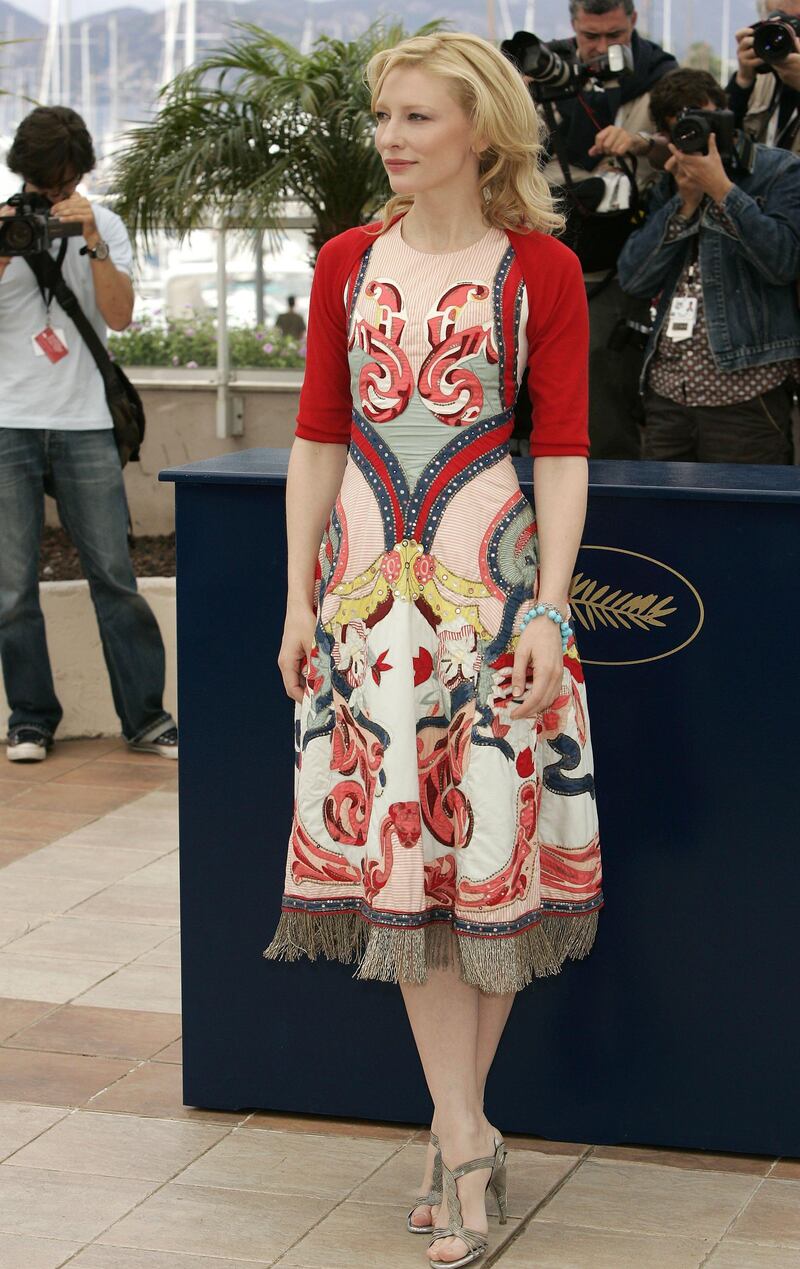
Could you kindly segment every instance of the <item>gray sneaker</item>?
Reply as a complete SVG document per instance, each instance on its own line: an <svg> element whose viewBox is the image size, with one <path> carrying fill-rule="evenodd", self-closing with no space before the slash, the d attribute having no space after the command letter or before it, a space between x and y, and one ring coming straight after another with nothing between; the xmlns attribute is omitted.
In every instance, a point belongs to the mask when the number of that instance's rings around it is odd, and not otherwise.
<svg viewBox="0 0 800 1269"><path fill-rule="evenodd" d="M151 739L129 742L129 747L132 751L147 753L154 753L169 759L178 760L178 727L172 726L159 735Z"/></svg>
<svg viewBox="0 0 800 1269"><path fill-rule="evenodd" d="M9 761L30 762L42 762L53 745L53 738L33 728L25 727L17 727L8 735L7 742L6 756Z"/></svg>

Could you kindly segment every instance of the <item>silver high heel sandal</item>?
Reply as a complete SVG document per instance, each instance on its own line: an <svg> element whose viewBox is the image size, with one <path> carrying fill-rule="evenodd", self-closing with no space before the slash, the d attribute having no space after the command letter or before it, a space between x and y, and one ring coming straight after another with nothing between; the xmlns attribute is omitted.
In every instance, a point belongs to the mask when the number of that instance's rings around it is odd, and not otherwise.
<svg viewBox="0 0 800 1269"><path fill-rule="evenodd" d="M414 1206L409 1213L407 1219L407 1227L410 1232L417 1234L431 1234L436 1226L432 1224L424 1226L415 1225L411 1219L417 1208L422 1205L440 1205L442 1201L442 1160L438 1137L431 1131L430 1140L436 1150L431 1188L427 1194L416 1199Z"/></svg>
<svg viewBox="0 0 800 1269"><path fill-rule="evenodd" d="M485 1190L492 1189L498 1208L500 1225L507 1223L507 1177L506 1162L508 1153L502 1138L496 1145L494 1157L488 1156L470 1160L451 1171L442 1161L443 1194L447 1202L449 1221L448 1227L435 1227L429 1247L444 1237L459 1237L468 1247L467 1255L455 1261L431 1260L430 1265L447 1265L449 1269L457 1269L474 1263L484 1255L488 1248L488 1237L481 1232L464 1226L461 1206L456 1183L459 1178L473 1171L491 1168L491 1174Z"/></svg>

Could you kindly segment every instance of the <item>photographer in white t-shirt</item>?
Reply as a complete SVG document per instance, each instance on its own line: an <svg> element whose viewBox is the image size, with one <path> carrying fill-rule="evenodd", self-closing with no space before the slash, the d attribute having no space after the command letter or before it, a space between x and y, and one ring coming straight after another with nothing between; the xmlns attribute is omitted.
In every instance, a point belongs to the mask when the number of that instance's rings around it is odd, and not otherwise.
<svg viewBox="0 0 800 1269"><path fill-rule="evenodd" d="M177 758L177 728L163 708L164 650L158 626L146 601L138 594L127 541L128 511L119 460L101 374L79 331L44 284L40 284L24 255L0 256L0 542L0 656L10 713L6 756L13 761L40 761L46 757L62 714L53 683L38 592L37 578L45 489L55 497L61 521L78 550L95 607L114 700L124 736L133 749ZM124 330L133 314L132 252L125 226L114 212L93 204L77 190L83 177L96 165L92 141L81 117L65 106L35 108L19 125L5 164L22 179L24 194L47 200L52 218L81 229L78 236L55 237L49 251L101 339L106 342L108 328ZM6 204L0 208L1 217L19 214L20 208Z"/></svg>

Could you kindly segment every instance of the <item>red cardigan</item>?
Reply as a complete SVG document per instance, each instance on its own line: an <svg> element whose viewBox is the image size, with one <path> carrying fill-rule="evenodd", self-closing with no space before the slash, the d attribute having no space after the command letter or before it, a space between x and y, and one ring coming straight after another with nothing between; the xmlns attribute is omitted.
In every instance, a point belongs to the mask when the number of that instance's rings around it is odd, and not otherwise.
<svg viewBox="0 0 800 1269"><path fill-rule="evenodd" d="M537 232L519 234L506 231L523 279L529 307L527 326L529 379L528 387L533 409L531 456L588 455L588 310L581 268L576 255L554 237ZM348 444L353 410L348 352L347 296L349 284L360 260L375 238L375 233L357 226L326 242L318 254L312 286L307 337L308 356L295 434L310 441ZM513 297L503 297L505 306Z"/></svg>

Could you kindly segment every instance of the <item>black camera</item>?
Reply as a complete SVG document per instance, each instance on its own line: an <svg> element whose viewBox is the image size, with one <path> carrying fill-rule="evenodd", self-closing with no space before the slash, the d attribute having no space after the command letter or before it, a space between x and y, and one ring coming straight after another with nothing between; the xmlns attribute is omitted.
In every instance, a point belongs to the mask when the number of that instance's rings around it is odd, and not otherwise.
<svg viewBox="0 0 800 1269"><path fill-rule="evenodd" d="M511 39L501 42L501 52L515 64L520 72L532 80L530 90L536 101L554 101L576 96L589 81L599 85L614 83L632 73L634 68L632 47L624 45L610 45L607 55L587 64L562 55L543 42L534 34L518 30Z"/></svg>
<svg viewBox="0 0 800 1269"><path fill-rule="evenodd" d="M64 222L52 216L50 203L43 195L31 193L18 193L7 200L7 205L14 209L11 215L5 213L0 216L0 257L24 257L47 251L56 239L82 235L82 225L78 223Z"/></svg>
<svg viewBox="0 0 800 1269"><path fill-rule="evenodd" d="M736 127L733 112L725 109L711 110L688 108L682 111L671 131L672 141L676 148L685 154L708 155L710 135L715 136L719 153L723 160L731 158L734 152Z"/></svg>
<svg viewBox="0 0 800 1269"><path fill-rule="evenodd" d="M785 60L788 56L797 51L794 36L800 37L800 20L779 10L772 12L765 21L755 23L752 29L754 34L753 43L754 53L767 64L766 70L773 64Z"/></svg>

